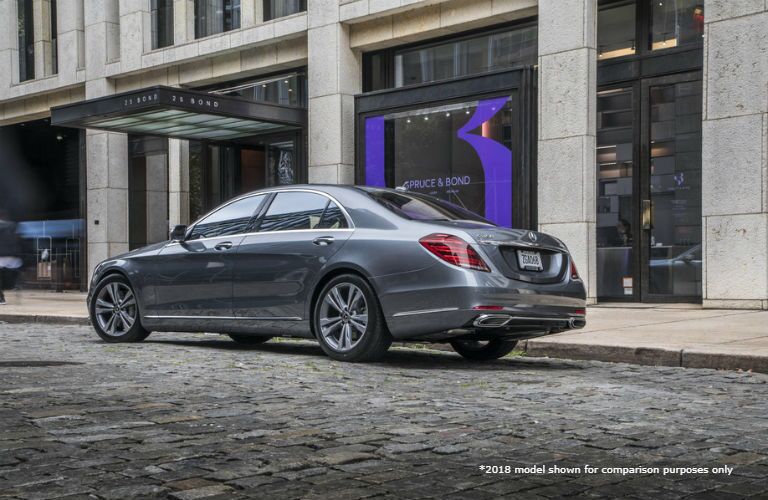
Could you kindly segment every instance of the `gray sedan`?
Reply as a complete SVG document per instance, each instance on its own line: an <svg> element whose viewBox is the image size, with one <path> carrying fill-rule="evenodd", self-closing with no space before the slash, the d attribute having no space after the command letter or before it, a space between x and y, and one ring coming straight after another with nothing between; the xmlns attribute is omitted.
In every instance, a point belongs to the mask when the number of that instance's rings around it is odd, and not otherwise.
<svg viewBox="0 0 768 500"><path fill-rule="evenodd" d="M393 341L449 342L458 353L471 360L492 360L510 353L518 340L584 327L586 292L569 252L560 240L539 232L499 227L463 208L427 195L390 189L328 185L295 185L256 191L227 202L188 227L176 226L170 240L109 259L95 267L88 296L89 313L97 334L106 342L139 342L153 331L218 332L244 344L258 344L278 335L316 339L327 356L344 361L372 361L382 357Z"/></svg>

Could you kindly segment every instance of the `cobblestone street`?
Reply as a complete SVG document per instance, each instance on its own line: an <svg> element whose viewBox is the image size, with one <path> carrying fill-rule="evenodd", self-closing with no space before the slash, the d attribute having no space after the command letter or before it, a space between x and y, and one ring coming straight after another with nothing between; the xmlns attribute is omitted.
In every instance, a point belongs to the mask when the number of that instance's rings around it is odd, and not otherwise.
<svg viewBox="0 0 768 500"><path fill-rule="evenodd" d="M314 343L279 341L248 349L220 336L152 334L142 345L102 344L88 327L1 324L0 333L0 497L23 498L261 498L549 498L579 494L590 497L673 498L684 496L725 499L768 495L768 375L514 357L484 365L470 364L453 353L395 347L383 363L365 365L334 363ZM556 465L563 467L716 467L728 464L734 472L691 475L574 473L548 474L483 474L479 465L523 467Z"/></svg>

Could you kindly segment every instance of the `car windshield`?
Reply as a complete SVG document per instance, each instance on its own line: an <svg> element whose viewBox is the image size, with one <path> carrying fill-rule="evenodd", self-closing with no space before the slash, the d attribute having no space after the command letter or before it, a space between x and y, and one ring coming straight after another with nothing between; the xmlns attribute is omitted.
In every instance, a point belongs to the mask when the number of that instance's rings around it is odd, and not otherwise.
<svg viewBox="0 0 768 500"><path fill-rule="evenodd" d="M396 214L411 220L434 221L465 221L493 225L487 220L470 211L446 201L429 196L411 192L397 192L389 190L366 188L362 188L377 202Z"/></svg>

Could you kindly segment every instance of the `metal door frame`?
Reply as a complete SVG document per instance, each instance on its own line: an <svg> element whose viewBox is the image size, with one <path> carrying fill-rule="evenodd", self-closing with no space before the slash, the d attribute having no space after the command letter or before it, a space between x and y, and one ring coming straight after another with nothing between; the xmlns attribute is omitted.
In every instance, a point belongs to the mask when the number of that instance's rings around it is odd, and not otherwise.
<svg viewBox="0 0 768 500"><path fill-rule="evenodd" d="M687 82L702 81L702 71L692 71L678 74L640 79L640 113L638 121L640 125L639 147L640 153L638 174L636 175L639 189L636 193L638 197L635 205L638 211L638 216L641 217L643 200L652 200L650 190L651 175L650 140L651 125L650 88ZM702 296L682 296L650 293L650 240L651 230L643 229L638 219L638 226L639 231L636 240L638 258L640 285L639 301L647 303L702 303Z"/></svg>

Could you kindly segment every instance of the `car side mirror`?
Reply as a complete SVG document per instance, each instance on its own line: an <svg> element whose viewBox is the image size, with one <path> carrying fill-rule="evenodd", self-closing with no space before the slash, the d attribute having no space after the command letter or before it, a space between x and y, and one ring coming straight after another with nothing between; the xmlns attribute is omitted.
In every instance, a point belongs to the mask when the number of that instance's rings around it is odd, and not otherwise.
<svg viewBox="0 0 768 500"><path fill-rule="evenodd" d="M188 225L176 225L170 233L170 241L183 241L185 237Z"/></svg>

